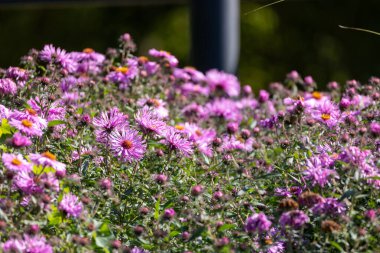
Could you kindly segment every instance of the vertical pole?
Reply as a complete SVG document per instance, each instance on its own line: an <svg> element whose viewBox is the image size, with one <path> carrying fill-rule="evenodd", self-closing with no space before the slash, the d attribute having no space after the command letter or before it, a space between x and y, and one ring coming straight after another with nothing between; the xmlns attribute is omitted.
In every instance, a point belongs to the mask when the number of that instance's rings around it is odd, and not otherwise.
<svg viewBox="0 0 380 253"><path fill-rule="evenodd" d="M200 70L205 71L214 68L231 73L236 73L239 58L240 44L240 0L191 0L191 54L193 65Z"/></svg>

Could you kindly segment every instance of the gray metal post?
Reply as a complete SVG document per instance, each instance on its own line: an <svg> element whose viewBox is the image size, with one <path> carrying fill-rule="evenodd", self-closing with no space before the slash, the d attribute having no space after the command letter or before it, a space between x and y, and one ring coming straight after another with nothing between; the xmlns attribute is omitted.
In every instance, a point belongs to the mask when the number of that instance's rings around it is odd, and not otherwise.
<svg viewBox="0 0 380 253"><path fill-rule="evenodd" d="M231 73L235 73L237 69L239 57L240 45L240 0L191 0L191 54L193 65L200 70L205 71L214 68Z"/></svg>

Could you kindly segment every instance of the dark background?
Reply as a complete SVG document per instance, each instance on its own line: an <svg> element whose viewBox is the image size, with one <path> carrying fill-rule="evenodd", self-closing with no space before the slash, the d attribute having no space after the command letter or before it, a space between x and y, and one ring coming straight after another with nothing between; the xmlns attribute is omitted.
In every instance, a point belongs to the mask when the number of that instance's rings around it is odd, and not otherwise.
<svg viewBox="0 0 380 253"><path fill-rule="evenodd" d="M380 36L362 32L340 29L338 25L366 28L380 32L380 0L288 0L256 12L246 13L272 1L241 0L241 54L238 74L243 84L250 83L254 88L266 87L270 82L283 80L284 76L293 69L298 70L303 75L312 75L321 86L332 80L340 82L351 79L365 81L372 76L380 76ZM104 53L106 48L117 46L117 39L122 33L129 32L138 44L139 54L147 54L147 50L153 47L170 51L180 59L181 66L189 65L189 35L189 9L186 1L156 1L152 4L120 4L108 6L103 4L37 5L14 5L0 4L0 67L6 67L10 65L17 65L21 56L27 53L30 48L41 49L44 44L50 43L68 50L81 50L87 46Z"/></svg>

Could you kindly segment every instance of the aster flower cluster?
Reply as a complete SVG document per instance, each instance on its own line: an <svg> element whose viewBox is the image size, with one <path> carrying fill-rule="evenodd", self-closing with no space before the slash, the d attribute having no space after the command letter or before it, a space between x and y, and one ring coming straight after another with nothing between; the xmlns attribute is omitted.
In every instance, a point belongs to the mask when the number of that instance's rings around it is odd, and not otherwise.
<svg viewBox="0 0 380 253"><path fill-rule="evenodd" d="M0 70L0 252L254 252L269 253L292 252L379 252L380 204L380 78L372 77L364 84L352 79L345 83L329 82L324 89L318 87L317 79L291 71L283 82L269 83L269 89L256 90L249 85L241 86L237 76L214 69L203 73L192 67L181 67L177 58L167 51L152 49L144 56L135 55L136 46L129 33L119 37L120 47L108 49L106 55L89 48L72 52L47 44L40 51L32 50L23 58L20 66Z"/></svg>

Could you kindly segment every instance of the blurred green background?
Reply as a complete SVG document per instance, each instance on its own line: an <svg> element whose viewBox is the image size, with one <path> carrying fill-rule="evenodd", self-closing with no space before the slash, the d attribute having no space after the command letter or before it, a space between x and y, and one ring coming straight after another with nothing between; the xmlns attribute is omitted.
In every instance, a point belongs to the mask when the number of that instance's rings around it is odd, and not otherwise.
<svg viewBox="0 0 380 253"><path fill-rule="evenodd" d="M243 84L250 84L257 89L266 86L271 82L284 80L285 74L294 69L305 75L312 75L321 86L332 80L340 82L350 79L365 81L371 76L380 76L380 36L360 32L340 29L338 25L366 28L380 32L380 0L289 0L255 12L248 12L272 1L241 0L241 54L238 75ZM182 66L190 65L189 56L189 10L185 0L178 4L168 4L136 6L73 5L67 6L14 6L0 5L0 67L6 67L10 65L17 65L21 56L27 53L30 48L41 49L44 44L50 43L68 50L81 50L87 46L104 53L106 48L117 46L117 38L126 31L132 35L138 46L139 54L147 54L147 50L152 47L169 51L178 57Z"/></svg>

